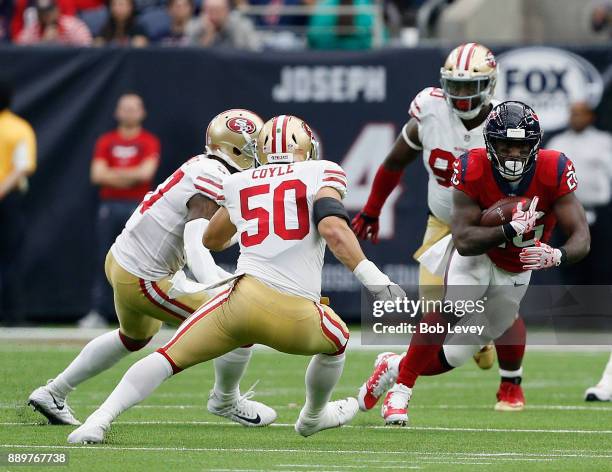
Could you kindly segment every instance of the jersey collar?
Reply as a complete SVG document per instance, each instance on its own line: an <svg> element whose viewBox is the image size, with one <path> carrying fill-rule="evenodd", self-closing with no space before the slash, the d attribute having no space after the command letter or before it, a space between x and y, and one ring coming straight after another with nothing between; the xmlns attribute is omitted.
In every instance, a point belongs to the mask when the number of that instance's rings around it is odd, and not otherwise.
<svg viewBox="0 0 612 472"><path fill-rule="evenodd" d="M537 158L535 162L521 179L517 187L513 189L512 185L505 179L493 165L491 165L494 178L500 190L505 194L511 196L522 196L526 192L529 187L535 173L538 163Z"/></svg>

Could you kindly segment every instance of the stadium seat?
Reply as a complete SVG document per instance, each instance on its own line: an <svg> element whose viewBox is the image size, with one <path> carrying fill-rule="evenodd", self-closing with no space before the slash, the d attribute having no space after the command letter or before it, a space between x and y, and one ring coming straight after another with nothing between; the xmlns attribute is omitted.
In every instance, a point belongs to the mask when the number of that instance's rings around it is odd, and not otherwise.
<svg viewBox="0 0 612 472"><path fill-rule="evenodd" d="M162 37L170 31L170 18L165 9L156 8L145 11L145 12L138 16L138 23L145 31L149 39L154 42Z"/></svg>
<svg viewBox="0 0 612 472"><path fill-rule="evenodd" d="M82 19L89 29L93 37L95 37L99 35L106 22L108 18L108 11L106 7L101 7L94 9L84 10L79 13L79 17Z"/></svg>

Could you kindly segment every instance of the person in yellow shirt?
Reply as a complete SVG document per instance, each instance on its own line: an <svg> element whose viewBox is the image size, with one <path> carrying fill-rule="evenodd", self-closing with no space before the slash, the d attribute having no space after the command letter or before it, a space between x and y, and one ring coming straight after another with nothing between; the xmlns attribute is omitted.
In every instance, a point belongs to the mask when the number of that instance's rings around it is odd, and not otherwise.
<svg viewBox="0 0 612 472"><path fill-rule="evenodd" d="M20 248L23 240L25 220L22 205L23 195L28 189L28 178L36 169L36 141L35 134L29 123L9 110L13 91L9 83L0 81L0 229L0 298L0 319L6 322L21 322L20 304L21 286L21 271L19 265Z"/></svg>

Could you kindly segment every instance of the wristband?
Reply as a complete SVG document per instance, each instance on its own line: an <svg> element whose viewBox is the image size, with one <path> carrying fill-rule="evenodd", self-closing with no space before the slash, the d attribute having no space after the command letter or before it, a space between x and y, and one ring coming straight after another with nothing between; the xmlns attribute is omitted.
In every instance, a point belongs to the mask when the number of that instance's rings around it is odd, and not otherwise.
<svg viewBox="0 0 612 472"><path fill-rule="evenodd" d="M559 248L558 248L561 254L560 260L560 264L558 265L562 265L567 263L567 254L566 250L562 247L561 247Z"/></svg>
<svg viewBox="0 0 612 472"><path fill-rule="evenodd" d="M386 286L392 284L392 283L388 276L381 271L373 262L367 259L363 259L356 267L353 272L356 278L365 286Z"/></svg>
<svg viewBox="0 0 612 472"><path fill-rule="evenodd" d="M502 230L507 241L511 241L518 234L515 228L509 223L502 225Z"/></svg>

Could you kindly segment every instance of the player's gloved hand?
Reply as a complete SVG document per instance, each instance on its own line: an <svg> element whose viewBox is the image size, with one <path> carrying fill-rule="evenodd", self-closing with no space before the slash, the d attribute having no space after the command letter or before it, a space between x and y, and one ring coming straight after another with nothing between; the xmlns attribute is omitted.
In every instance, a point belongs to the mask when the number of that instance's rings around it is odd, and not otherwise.
<svg viewBox="0 0 612 472"><path fill-rule="evenodd" d="M539 270L559 266L562 262L563 253L560 249L554 248L536 239L534 246L523 248L520 254L520 260L523 264L523 269L528 270Z"/></svg>
<svg viewBox="0 0 612 472"><path fill-rule="evenodd" d="M397 298L404 298L406 295L402 288L391 281L387 275L380 271L374 263L364 258L357 266L353 272L358 279L367 289L373 296L377 300L394 300Z"/></svg>
<svg viewBox="0 0 612 472"><path fill-rule="evenodd" d="M512 220L509 224L516 233L516 236L520 236L533 230L536 224L538 218L544 215L544 213L536 211L536 208L540 197L535 196L532 200L528 210L523 210L523 203L519 202L516 208L513 212L513 216Z"/></svg>
<svg viewBox="0 0 612 472"><path fill-rule="evenodd" d="M392 283L391 285L383 286L373 286L377 290L372 290L368 287L373 296L376 301L386 301L390 300L394 301L399 298L399 299L403 299L407 296L405 292L399 285Z"/></svg>
<svg viewBox="0 0 612 472"><path fill-rule="evenodd" d="M361 210L353 219L351 223L352 228L357 237L365 240L370 239L375 245L378 241L379 223L379 216L371 216L366 214Z"/></svg>

